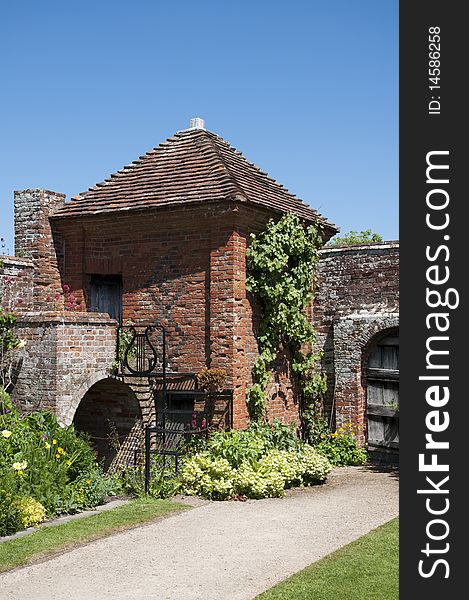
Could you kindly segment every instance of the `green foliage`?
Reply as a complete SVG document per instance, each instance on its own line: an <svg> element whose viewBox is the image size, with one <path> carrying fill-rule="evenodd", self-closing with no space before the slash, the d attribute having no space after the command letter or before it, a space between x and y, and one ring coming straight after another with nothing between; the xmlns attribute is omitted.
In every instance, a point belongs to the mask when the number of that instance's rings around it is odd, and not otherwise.
<svg viewBox="0 0 469 600"><path fill-rule="evenodd" d="M0 306L0 390L10 389L12 382L12 376L14 364L15 352L23 347L26 342L18 338L14 332L14 327L17 319L13 313L7 312ZM2 406L2 402L0 402L0 411ZM0 301L1 303L1 294Z"/></svg>
<svg viewBox="0 0 469 600"><path fill-rule="evenodd" d="M317 452L328 459L331 464L336 466L361 465L367 463L367 454L366 449L358 447L357 436L358 432L351 423L346 423L343 427L339 427L337 431L332 433L322 433L320 442L315 445Z"/></svg>
<svg viewBox="0 0 469 600"><path fill-rule="evenodd" d="M182 469L180 474L183 493L190 495L200 495L213 500L222 500L233 496L233 481L235 473L228 460L224 458L215 457L206 452L201 452L187 458Z"/></svg>
<svg viewBox="0 0 469 600"><path fill-rule="evenodd" d="M314 328L305 315L305 309L313 297L314 274L319 255L318 251L322 244L322 237L319 229L313 225L305 226L297 216L287 212L277 223L270 219L265 230L257 235L251 234L251 243L246 253L247 273L246 285L248 290L253 293L260 303L263 315L259 334L259 356L252 370L253 384L247 392L247 404L251 421L261 421L265 419L267 400L265 392L271 377L271 366L281 349L290 350L292 368L299 378L304 396L307 402L325 390L325 378L315 372L315 366L322 356L310 350L304 351L305 346L312 349L316 338Z"/></svg>
<svg viewBox="0 0 469 600"><path fill-rule="evenodd" d="M173 457L168 457L164 458L154 454L151 463L149 495L154 498L161 499L170 498L179 492L180 488L180 481L175 469L175 463ZM141 497L145 495L145 475L143 466L132 467L128 466L120 470L118 477L119 493L130 496Z"/></svg>
<svg viewBox="0 0 469 600"><path fill-rule="evenodd" d="M21 340L14 334L13 329L16 322L16 318L14 314L6 312L0 306L0 350L2 355L6 352L17 348L21 344Z"/></svg>
<svg viewBox="0 0 469 600"><path fill-rule="evenodd" d="M19 512L24 526L28 511L30 520L40 513L37 503L43 506L48 516L62 513L73 512L102 503L106 496L113 494L117 488L117 483L113 478L105 476L96 461L95 453L86 437L77 434L72 426L62 427L58 424L55 416L45 410L24 415L20 413L9 400L8 395L3 392L2 410L0 414L0 492L2 498L13 498L20 508ZM5 502L0 502L0 521L17 522L5 507Z"/></svg>
<svg viewBox="0 0 469 600"><path fill-rule="evenodd" d="M352 230L346 233L341 236L334 236L327 244L327 246L342 246L358 244L378 243L383 241L382 237L378 233L373 233L371 229L358 232Z"/></svg>
<svg viewBox="0 0 469 600"><path fill-rule="evenodd" d="M207 441L202 440L198 450L206 450L213 456L226 459L234 468L238 467L243 463L254 464L267 452L274 449L285 450L298 450L300 442L296 434L295 425L287 426L274 419L274 423L253 423L245 430L232 430L215 432L211 434Z"/></svg>
<svg viewBox="0 0 469 600"><path fill-rule="evenodd" d="M305 409L303 410L302 419L303 434L305 438L312 446L316 446L324 437L325 435L330 433L330 429L326 418L323 416L319 402L315 400L311 400Z"/></svg>
<svg viewBox="0 0 469 600"><path fill-rule="evenodd" d="M12 492L4 489L0 485L0 536L5 536L14 533L23 528L23 524L21 511L15 500L20 497L14 495Z"/></svg>
<svg viewBox="0 0 469 600"><path fill-rule="evenodd" d="M204 447L185 457L179 478L182 492L191 495L199 495L215 500L240 497L261 498L282 496L285 489L292 486L322 483L332 468L328 460L321 456L310 446L301 442L296 435L294 428L276 422L270 425L254 423L245 431L234 430L212 434Z"/></svg>
<svg viewBox="0 0 469 600"><path fill-rule="evenodd" d="M37 525L44 521L46 517L46 510L42 504L30 497L20 497L13 500L13 506L18 509L19 513L21 516L21 523L24 528L26 528Z"/></svg>

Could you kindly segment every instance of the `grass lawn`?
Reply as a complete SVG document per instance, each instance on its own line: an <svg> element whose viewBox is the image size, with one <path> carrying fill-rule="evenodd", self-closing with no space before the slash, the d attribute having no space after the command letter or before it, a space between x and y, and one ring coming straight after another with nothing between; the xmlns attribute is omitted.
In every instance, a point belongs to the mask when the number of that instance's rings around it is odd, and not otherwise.
<svg viewBox="0 0 469 600"><path fill-rule="evenodd" d="M111 510L68 522L60 525L45 527L27 536L0 543L0 573L36 560L50 556L119 531L125 530L154 520L164 515L183 509L188 509L185 505L173 503L169 500L158 500L150 498L140 498Z"/></svg>
<svg viewBox="0 0 469 600"><path fill-rule="evenodd" d="M317 562L258 596L256 600L329 600L333 599L342 600L398 600L399 595L398 580L398 519L396 518L361 538Z"/></svg>

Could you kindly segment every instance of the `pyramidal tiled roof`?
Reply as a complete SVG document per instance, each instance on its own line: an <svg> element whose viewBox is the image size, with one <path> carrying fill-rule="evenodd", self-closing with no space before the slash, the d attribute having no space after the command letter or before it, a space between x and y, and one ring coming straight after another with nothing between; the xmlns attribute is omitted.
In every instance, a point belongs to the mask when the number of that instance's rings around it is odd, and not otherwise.
<svg viewBox="0 0 469 600"><path fill-rule="evenodd" d="M320 221L332 236L338 228L245 158L242 154L217 135L204 129L193 128L179 132L109 178L75 197L55 213L54 217L78 216L137 209L145 209L184 203L196 203L226 200L245 202L265 207L276 212L292 212L309 221Z"/></svg>

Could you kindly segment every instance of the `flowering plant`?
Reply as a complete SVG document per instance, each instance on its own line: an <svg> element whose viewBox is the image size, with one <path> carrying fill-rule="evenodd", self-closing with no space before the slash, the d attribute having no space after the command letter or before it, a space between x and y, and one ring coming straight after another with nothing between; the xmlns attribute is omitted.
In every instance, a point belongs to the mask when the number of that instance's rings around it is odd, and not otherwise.
<svg viewBox="0 0 469 600"><path fill-rule="evenodd" d="M364 464L367 460L367 450L358 446L358 435L360 430L360 426L355 426L351 423L346 423L339 427L336 431L328 433L320 433L321 440L315 447L318 453L325 457L334 465L339 466Z"/></svg>

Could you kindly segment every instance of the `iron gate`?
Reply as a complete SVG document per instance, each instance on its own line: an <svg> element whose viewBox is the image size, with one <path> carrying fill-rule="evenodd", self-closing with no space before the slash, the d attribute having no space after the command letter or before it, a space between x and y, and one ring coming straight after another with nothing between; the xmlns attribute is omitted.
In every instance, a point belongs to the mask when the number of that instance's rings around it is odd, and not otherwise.
<svg viewBox="0 0 469 600"><path fill-rule="evenodd" d="M163 458L163 469L167 460L173 460L176 472L179 465L179 460L192 436L207 436L211 430L233 428L233 390L210 392L199 389L195 373L168 372L167 355L167 330L159 324L147 325L132 325L118 326L117 345L117 376L124 377L148 378L153 388L156 423L145 427L145 490L148 494L151 472L151 457L155 454Z"/></svg>
<svg viewBox="0 0 469 600"><path fill-rule="evenodd" d="M233 428L233 394L231 390L225 390L221 392L207 392L200 390L165 390L164 407L156 412L157 424L146 426L145 431L145 492L148 494L151 476L152 455L158 455L162 461L162 469L166 469L167 461L174 461L174 471L178 473L180 457L184 455L189 444L199 437L207 438L210 432L215 430ZM194 408L174 408L174 401L181 397L187 402L193 402Z"/></svg>

